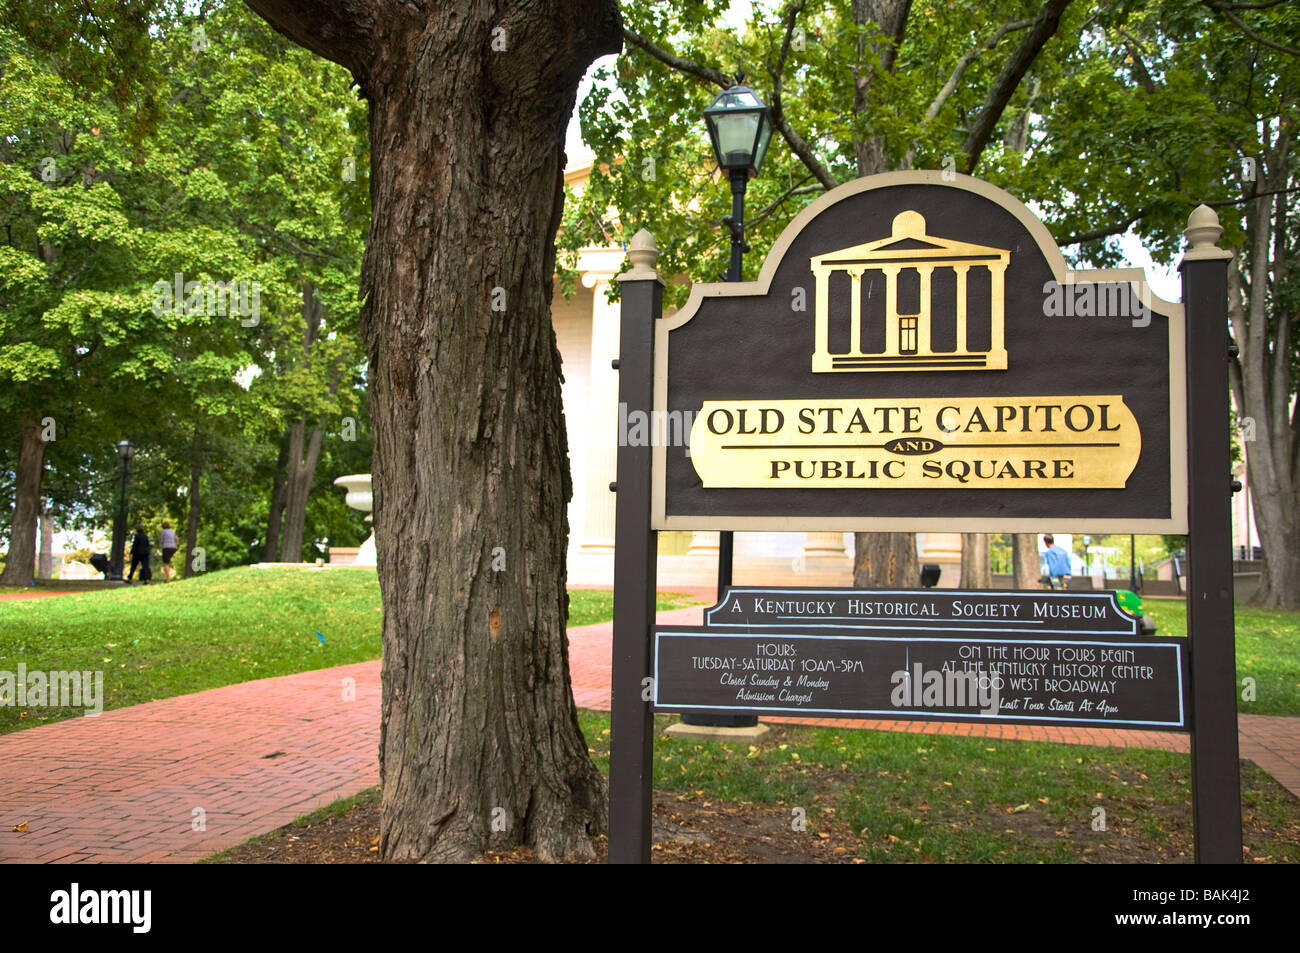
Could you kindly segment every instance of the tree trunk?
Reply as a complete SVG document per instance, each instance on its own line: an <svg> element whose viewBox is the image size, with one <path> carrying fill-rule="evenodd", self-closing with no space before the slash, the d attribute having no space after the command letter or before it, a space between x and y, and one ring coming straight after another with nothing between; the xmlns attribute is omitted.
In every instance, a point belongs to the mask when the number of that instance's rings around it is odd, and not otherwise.
<svg viewBox="0 0 1300 953"><path fill-rule="evenodd" d="M54 530L52 512L47 500L43 499L40 520L40 540L37 578L44 579L52 579L52 550Z"/></svg>
<svg viewBox="0 0 1300 953"><path fill-rule="evenodd" d="M1247 247L1228 267L1229 313L1234 342L1241 350L1238 358L1229 362L1230 383L1237 408L1255 424L1256 440L1245 442L1248 480L1264 559L1260 585L1253 601L1265 607L1300 609L1300 403L1293 402L1291 325L1294 320L1294 306L1270 301L1270 276L1284 271L1283 251L1275 246L1270 260L1271 239L1277 229L1285 229L1285 195L1267 194L1286 188L1289 159L1279 160L1290 152L1290 135L1282 131L1271 149L1266 148L1263 166L1271 171L1258 187L1264 192L1247 205ZM1275 279L1271 295L1278 297Z"/></svg>
<svg viewBox="0 0 1300 953"><path fill-rule="evenodd" d="M861 29L875 23L877 32L860 32L857 45L858 61L853 67L854 89L854 113L863 114L872 112L871 87L878 75L894 73L897 50L905 35L912 0L853 0L852 9L855 24ZM892 586L918 587L921 583L915 533L858 533L854 534L854 586L860 588ZM859 177L887 172L888 162L885 140L882 135L855 136L853 144Z"/></svg>
<svg viewBox="0 0 1300 953"><path fill-rule="evenodd" d="M317 424L309 436L305 436L305 419L293 423L289 444L284 513L282 552L282 561L292 563L301 562L305 525L306 509L320 453L323 434L321 427Z"/></svg>
<svg viewBox="0 0 1300 953"><path fill-rule="evenodd" d="M857 533L855 537L854 586L864 588L915 588L920 586L920 564L916 549L916 536L910 533Z"/></svg>
<svg viewBox="0 0 1300 953"><path fill-rule="evenodd" d="M383 612L381 766L381 854L387 860L466 861L488 849L528 843L543 861L592 857L590 835L604 829L607 813L603 780L588 755L572 696L565 639L566 504L571 494L561 405L560 362L550 318L555 236L562 208L563 137L581 75L592 58L620 49L621 21L611 0L541 0L528 4L476 2L422 7L353 0L249 0L250 5L291 37L353 69L369 102L372 218L363 267L362 329L370 359L374 511ZM492 571L493 550L504 552L505 570Z"/></svg>
<svg viewBox="0 0 1300 953"><path fill-rule="evenodd" d="M858 116L869 115L880 105L881 94L873 92L874 81L882 75L893 75L897 69L897 51L906 38L912 0L852 0L852 15L859 32L857 44L857 60L852 67L854 86L853 112ZM968 152L976 147L975 159L1024 74L1058 24L1060 11L1070 0L1048 0L1032 27L1033 40L1022 43L992 87L976 121L988 130L980 141L966 143ZM917 564L914 534L895 533L881 534L855 533L855 551L860 554L875 553L874 557L855 559L854 586L873 587L882 566ZM873 131L865 135L854 133L853 147L859 176L868 176L888 171L889 161L886 138L882 133ZM908 586L919 585L919 570L905 573ZM878 131L882 124L868 121L859 128ZM966 171L971 171L976 163L973 158ZM877 572L862 571L868 565Z"/></svg>
<svg viewBox="0 0 1300 953"><path fill-rule="evenodd" d="M964 589L992 589L992 577L989 558L990 551L988 534L963 533L962 537L961 552L961 570L959 586Z"/></svg>
<svg viewBox="0 0 1300 953"><path fill-rule="evenodd" d="M318 423L310 435L306 436L306 418L300 418L291 426L287 457L282 552L282 561L292 563L303 562L302 551L307 503L313 483L321 445L322 431ZM304 320L304 330L302 347L304 363L309 369L312 363L314 348L323 319L323 304L315 294L315 287L312 281L304 281L302 287L302 312ZM337 385L329 387L332 396Z"/></svg>
<svg viewBox="0 0 1300 953"><path fill-rule="evenodd" d="M183 577L189 578L196 574L194 564L200 513L200 485L202 469L201 459L196 455L191 461L191 470L188 494L188 514L186 534L186 547L183 553Z"/></svg>
<svg viewBox="0 0 1300 953"><path fill-rule="evenodd" d="M1012 537L1014 585L1016 589L1036 589L1041 588L1040 580L1041 574L1037 543L1037 537L1033 534L1016 533Z"/></svg>
<svg viewBox="0 0 1300 953"><path fill-rule="evenodd" d="M35 573L36 539L45 444L41 437L41 426L38 420L32 420L21 426L19 455L15 481L15 506L10 531L9 547L4 569L0 576L0 585L27 586L32 582Z"/></svg>
<svg viewBox="0 0 1300 953"><path fill-rule="evenodd" d="M288 450L288 434L282 436L273 483L266 538L263 553L263 562L278 562L280 536L284 510L287 480Z"/></svg>

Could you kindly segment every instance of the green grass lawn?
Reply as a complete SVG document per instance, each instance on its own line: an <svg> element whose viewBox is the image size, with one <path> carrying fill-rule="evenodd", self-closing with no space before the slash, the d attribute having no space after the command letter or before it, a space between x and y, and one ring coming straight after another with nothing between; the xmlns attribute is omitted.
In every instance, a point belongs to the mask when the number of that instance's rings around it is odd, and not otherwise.
<svg viewBox="0 0 1300 953"><path fill-rule="evenodd" d="M1238 603L1235 609L1235 627L1239 712L1253 714L1300 716L1300 612L1252 608ZM1185 601L1169 599L1146 599L1142 605L1158 626L1157 635L1186 635L1187 620ZM1244 678L1254 678L1254 700L1242 698Z"/></svg>
<svg viewBox="0 0 1300 953"><path fill-rule="evenodd" d="M381 655L381 602L376 573L369 569L261 569L242 567L179 581L50 598L0 601L0 670L15 672L20 661L30 670L103 670L105 708L116 708L239 682L374 659ZM570 593L570 626L607 621L612 615L611 593L576 589ZM34 708L26 710L0 706L0 734L80 714L80 709ZM660 594L660 610L695 604L689 596Z"/></svg>
<svg viewBox="0 0 1300 953"><path fill-rule="evenodd" d="M795 807L804 810L808 837L829 831L858 840L857 857L876 862L1059 863L1086 860L1135 861L1186 861L1191 857L1190 762L1188 755L1145 749L1102 748L1040 742L775 725L771 739L754 746L675 739L655 732L654 789L674 791L684 801L756 805L792 816ZM1242 806L1250 857L1281 862L1300 862L1300 802L1253 764L1242 762ZM609 715L583 710L579 719L596 763L608 772ZM1094 830L1098 807L1104 809L1105 830ZM658 729L676 718L655 716Z"/></svg>

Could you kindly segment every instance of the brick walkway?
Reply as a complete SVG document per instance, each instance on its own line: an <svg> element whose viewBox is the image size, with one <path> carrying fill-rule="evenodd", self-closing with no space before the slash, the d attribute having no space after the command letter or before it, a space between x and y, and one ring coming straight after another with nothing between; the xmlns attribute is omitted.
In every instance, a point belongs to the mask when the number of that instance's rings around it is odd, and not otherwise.
<svg viewBox="0 0 1300 953"><path fill-rule="evenodd" d="M76 718L0 736L0 863L191 861L276 828L313 809L377 784L380 694L378 661L250 682ZM343 679L355 678L356 701L343 702ZM205 830L194 830L195 809L201 809ZM11 830L26 823L25 833Z"/></svg>
<svg viewBox="0 0 1300 953"><path fill-rule="evenodd" d="M188 862L283 825L306 812L378 784L379 662L373 662L261 680L72 719L0 737L0 863L45 862ZM1080 728L788 718L766 720L854 728L1187 750L1188 736L1170 733ZM1300 719L1246 715L1240 717L1240 750L1300 797ZM571 664L575 699L580 707L608 710L611 624L571 629ZM661 624L699 624L702 607L659 614ZM355 701L343 701L344 679L355 679ZM196 809L201 809L204 830L195 830Z"/></svg>

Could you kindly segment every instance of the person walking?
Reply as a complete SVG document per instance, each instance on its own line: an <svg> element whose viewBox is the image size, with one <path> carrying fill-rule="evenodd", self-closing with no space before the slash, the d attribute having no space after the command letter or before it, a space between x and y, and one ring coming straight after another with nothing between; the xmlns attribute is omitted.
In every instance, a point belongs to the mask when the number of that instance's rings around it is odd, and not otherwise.
<svg viewBox="0 0 1300 953"><path fill-rule="evenodd" d="M1071 573L1071 566L1069 554L1063 547L1054 544L1054 537L1050 534L1046 534L1042 537L1046 548L1045 555L1047 572L1050 588L1054 590L1061 590L1068 589Z"/></svg>
<svg viewBox="0 0 1300 953"><path fill-rule="evenodd" d="M159 539L162 556L165 583L170 582L172 571L171 560L178 547L175 534L168 521L163 520Z"/></svg>
<svg viewBox="0 0 1300 953"><path fill-rule="evenodd" d="M139 523L132 541L131 550L131 566L126 578L128 584L132 582L137 566L141 569L140 581L147 585L152 575L149 564L150 550L150 543L143 523Z"/></svg>

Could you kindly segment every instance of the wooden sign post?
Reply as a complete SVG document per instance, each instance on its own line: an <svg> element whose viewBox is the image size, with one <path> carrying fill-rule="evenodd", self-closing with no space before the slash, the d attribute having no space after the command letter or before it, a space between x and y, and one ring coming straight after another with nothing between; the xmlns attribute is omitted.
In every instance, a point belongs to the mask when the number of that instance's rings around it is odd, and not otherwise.
<svg viewBox="0 0 1300 953"><path fill-rule="evenodd" d="M920 718L1031 724L1101 724L1192 732L1197 860L1241 862L1229 519L1226 263L1214 212L1203 206L1193 213L1183 265L1184 305L1155 298L1139 269L1071 272L1041 221L1012 196L979 180L934 171L859 178L820 197L789 224L754 282L696 285L682 311L664 320L654 241L644 230L633 239L622 284L620 402L649 425L628 435L618 450L611 754L610 862L649 862L653 711ZM656 535L661 530L1034 532L1188 534L1188 638L1143 635L1108 593L727 589L701 627L654 626Z"/></svg>

